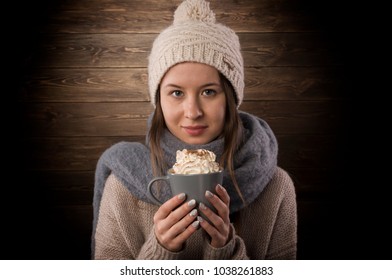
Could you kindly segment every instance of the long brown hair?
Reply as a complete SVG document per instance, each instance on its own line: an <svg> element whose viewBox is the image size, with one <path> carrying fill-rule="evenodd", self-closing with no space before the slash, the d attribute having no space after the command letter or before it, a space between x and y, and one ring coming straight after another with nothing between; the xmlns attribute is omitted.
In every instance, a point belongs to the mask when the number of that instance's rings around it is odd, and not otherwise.
<svg viewBox="0 0 392 280"><path fill-rule="evenodd" d="M228 170L231 179L239 196L244 203L244 200L239 188L238 183L235 177L234 168L234 154L241 145L243 140L242 123L237 110L238 101L234 89L232 85L225 76L219 73L221 83L226 96L226 117L225 124L222 135L224 138L224 150L220 161L220 165ZM160 140L166 127L162 110L160 103L160 92L158 87L156 98L156 105L154 114L152 118L151 126L148 135L151 154L151 159L154 175L158 176L163 175L169 166L165 161L163 157L163 152L160 146Z"/></svg>

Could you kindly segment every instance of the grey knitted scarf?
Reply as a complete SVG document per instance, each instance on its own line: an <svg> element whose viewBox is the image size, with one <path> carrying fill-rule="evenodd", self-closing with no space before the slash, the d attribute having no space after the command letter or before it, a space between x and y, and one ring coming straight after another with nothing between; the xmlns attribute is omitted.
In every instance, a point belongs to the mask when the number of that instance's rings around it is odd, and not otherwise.
<svg viewBox="0 0 392 280"><path fill-rule="evenodd" d="M262 191L272 178L277 164L278 145L272 130L264 120L247 113L241 111L239 112L244 128L244 143L235 155L234 160L235 175L246 204L250 204ZM94 249L94 239L101 199L106 179L112 172L135 197L145 202L152 203L146 191L148 183L153 177L148 146L135 142L120 142L108 148L101 156L96 166L93 207L92 253ZM216 154L218 160L223 154L224 139L220 138L203 145L192 145L184 143L166 130L160 143L168 166L175 164L176 150L187 149L195 149L199 148L211 150ZM236 191L227 171L224 171L223 185L227 190L230 196L230 210L231 214L241 209L245 206ZM169 199L172 195L169 188L162 188L163 192L161 196L163 200Z"/></svg>

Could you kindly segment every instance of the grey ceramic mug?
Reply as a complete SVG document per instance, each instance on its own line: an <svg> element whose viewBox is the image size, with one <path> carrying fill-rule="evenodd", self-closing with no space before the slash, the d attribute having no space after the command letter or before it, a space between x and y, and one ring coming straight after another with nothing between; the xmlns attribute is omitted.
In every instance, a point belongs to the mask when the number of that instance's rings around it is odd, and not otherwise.
<svg viewBox="0 0 392 280"><path fill-rule="evenodd" d="M215 209L208 201L205 196L205 193L207 190L215 194L215 189L218 184L222 185L223 176L223 172L222 170L218 172L201 174L178 174L172 173L172 169L169 169L166 176L156 177L149 182L148 187L148 193L151 199L155 201L160 205L164 203L154 194L153 187L154 183L158 181L166 181L170 187L173 195L177 195L182 193L186 193L186 200L188 201L195 198L197 205L201 202L207 206L215 212Z"/></svg>

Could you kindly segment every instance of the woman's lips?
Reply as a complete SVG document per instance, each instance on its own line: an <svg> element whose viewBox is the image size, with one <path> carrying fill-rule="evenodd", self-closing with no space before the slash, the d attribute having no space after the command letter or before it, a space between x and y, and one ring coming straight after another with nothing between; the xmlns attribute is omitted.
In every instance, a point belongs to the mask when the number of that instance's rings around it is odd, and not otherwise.
<svg viewBox="0 0 392 280"><path fill-rule="evenodd" d="M191 135L192 136L198 136L204 133L204 132L207 128L207 126L183 126L183 128L187 134Z"/></svg>

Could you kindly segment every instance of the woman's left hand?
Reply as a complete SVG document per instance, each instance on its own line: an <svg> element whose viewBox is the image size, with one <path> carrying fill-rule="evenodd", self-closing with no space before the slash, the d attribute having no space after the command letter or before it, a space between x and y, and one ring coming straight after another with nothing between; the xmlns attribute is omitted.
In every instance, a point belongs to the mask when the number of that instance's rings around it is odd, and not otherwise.
<svg viewBox="0 0 392 280"><path fill-rule="evenodd" d="M200 211L209 219L209 221L202 219L201 220L199 216L200 225L209 235L211 238L211 246L216 248L220 248L226 245L229 239L230 229L229 206L230 202L230 198L226 190L220 185L216 185L216 195L208 191L206 193L206 197L211 204L215 207L217 214L203 204L199 206Z"/></svg>

